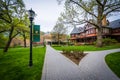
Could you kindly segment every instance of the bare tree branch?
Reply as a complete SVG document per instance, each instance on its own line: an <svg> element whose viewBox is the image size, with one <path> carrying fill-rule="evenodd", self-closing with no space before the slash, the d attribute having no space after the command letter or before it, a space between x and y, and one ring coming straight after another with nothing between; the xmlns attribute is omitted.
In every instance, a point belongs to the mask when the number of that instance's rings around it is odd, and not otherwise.
<svg viewBox="0 0 120 80"><path fill-rule="evenodd" d="M96 0L99 5L103 6L103 4L99 1L101 0Z"/></svg>
<svg viewBox="0 0 120 80"><path fill-rule="evenodd" d="M73 0L69 0L72 2L75 4L76 4L82 8L91 15L97 18L97 16L91 12L90 12L86 9L80 4L77 2Z"/></svg>
<svg viewBox="0 0 120 80"><path fill-rule="evenodd" d="M117 7L113 9L112 9L104 14L107 15L112 12L116 11L120 11L116 9L120 9L120 5L119 7Z"/></svg>
<svg viewBox="0 0 120 80"><path fill-rule="evenodd" d="M103 5L105 6L107 2L107 0L104 0Z"/></svg>
<svg viewBox="0 0 120 80"><path fill-rule="evenodd" d="M97 28L98 28L100 27L96 24L87 20L84 20L84 21L93 25Z"/></svg>
<svg viewBox="0 0 120 80"><path fill-rule="evenodd" d="M120 3L115 4L117 3L115 3L113 4L109 5L111 4L105 6L104 12L105 11L109 10L108 9L116 7L120 5Z"/></svg>

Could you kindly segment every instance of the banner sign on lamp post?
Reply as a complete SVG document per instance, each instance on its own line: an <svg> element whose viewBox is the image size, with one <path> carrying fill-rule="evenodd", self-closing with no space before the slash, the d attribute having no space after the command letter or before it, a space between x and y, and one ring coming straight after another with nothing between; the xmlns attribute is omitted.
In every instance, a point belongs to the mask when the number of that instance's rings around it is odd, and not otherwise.
<svg viewBox="0 0 120 80"><path fill-rule="evenodd" d="M40 42L40 25L34 25L33 28L33 42Z"/></svg>

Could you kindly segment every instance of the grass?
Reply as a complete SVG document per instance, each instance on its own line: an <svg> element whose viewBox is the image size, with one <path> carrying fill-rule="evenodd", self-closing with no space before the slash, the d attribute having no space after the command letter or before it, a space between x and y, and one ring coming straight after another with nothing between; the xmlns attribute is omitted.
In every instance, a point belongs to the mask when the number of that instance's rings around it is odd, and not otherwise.
<svg viewBox="0 0 120 80"><path fill-rule="evenodd" d="M87 51L93 51L106 50L111 49L120 48L120 44L113 44L115 45L104 46L100 48L98 47L93 46L95 45L89 45L75 46L53 46L53 48L57 50L70 49L80 50Z"/></svg>
<svg viewBox="0 0 120 80"><path fill-rule="evenodd" d="M28 66L29 60L29 48L10 48L8 52L7 53L3 53L1 49L0 52L0 79L5 80L40 80L42 71L43 64L44 60L45 52L45 48L41 47L36 47L38 48L33 48L33 66L31 68Z"/></svg>
<svg viewBox="0 0 120 80"><path fill-rule="evenodd" d="M120 78L120 52L115 52L117 53L108 54L105 58L106 62L113 72Z"/></svg>

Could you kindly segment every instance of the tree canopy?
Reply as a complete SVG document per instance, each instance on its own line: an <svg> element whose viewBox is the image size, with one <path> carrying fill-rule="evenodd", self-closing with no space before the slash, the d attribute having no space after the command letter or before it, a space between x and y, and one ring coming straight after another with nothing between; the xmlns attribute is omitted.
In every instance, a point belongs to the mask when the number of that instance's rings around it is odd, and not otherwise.
<svg viewBox="0 0 120 80"><path fill-rule="evenodd" d="M65 24L62 23L62 18L60 17L59 16L58 20L55 25L52 31L52 39L53 37L54 41L58 41L60 44L60 38L67 33L67 27L63 25Z"/></svg>
<svg viewBox="0 0 120 80"><path fill-rule="evenodd" d="M23 35L23 32L29 32L28 25L29 27L29 22L27 14L26 15L25 5L23 1L24 0L0 0L0 4L1 2L0 7L0 33L7 33L8 41L7 39L6 45L4 49L4 52L8 52L7 51L13 38L17 36L19 34Z"/></svg>

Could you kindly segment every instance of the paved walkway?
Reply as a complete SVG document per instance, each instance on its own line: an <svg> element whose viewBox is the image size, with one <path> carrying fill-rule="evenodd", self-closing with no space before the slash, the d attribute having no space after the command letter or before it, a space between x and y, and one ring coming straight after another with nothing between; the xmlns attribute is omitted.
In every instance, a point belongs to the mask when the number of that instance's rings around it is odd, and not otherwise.
<svg viewBox="0 0 120 80"><path fill-rule="evenodd" d="M49 46L47 44L47 47L45 59L43 70L42 76L42 80L120 80L113 72L109 69L104 60L105 55L113 52L117 52L120 51L120 49L109 50L101 51L87 52L91 54L89 54L82 59L79 65L74 64L72 61L65 57L61 54Z"/></svg>

